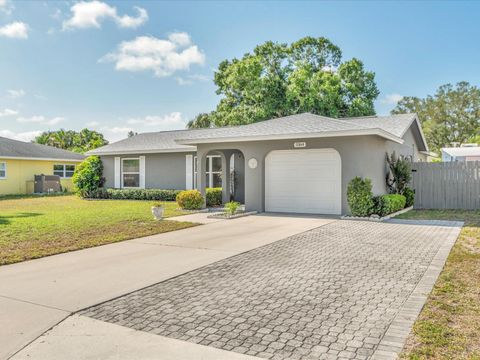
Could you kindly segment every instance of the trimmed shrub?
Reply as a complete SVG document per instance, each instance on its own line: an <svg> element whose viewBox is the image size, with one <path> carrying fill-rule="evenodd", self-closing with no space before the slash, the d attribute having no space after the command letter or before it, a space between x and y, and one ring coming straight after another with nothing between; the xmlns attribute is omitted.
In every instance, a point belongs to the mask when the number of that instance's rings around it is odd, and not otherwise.
<svg viewBox="0 0 480 360"><path fill-rule="evenodd" d="M72 181L75 188L75 192L82 197L90 197L90 194L95 192L103 186L104 180L102 176L103 170L103 164L99 156L89 156L77 166L72 178Z"/></svg>
<svg viewBox="0 0 480 360"><path fill-rule="evenodd" d="M349 182L347 190L347 199L352 215L364 217L372 215L373 203L372 184L370 179L367 178L363 179L359 177L355 177Z"/></svg>
<svg viewBox="0 0 480 360"><path fill-rule="evenodd" d="M126 200L144 200L167 201L176 201L176 197L182 190L172 190L150 189L98 189L95 191L90 193L88 197L90 198L103 199Z"/></svg>
<svg viewBox="0 0 480 360"><path fill-rule="evenodd" d="M206 206L210 207L213 206L220 206L222 203L222 188L207 188L206 191Z"/></svg>
<svg viewBox="0 0 480 360"><path fill-rule="evenodd" d="M176 196L176 200L180 208L188 210L197 210L202 208L204 201L203 197L198 190L186 190L181 192Z"/></svg>
<svg viewBox="0 0 480 360"><path fill-rule="evenodd" d="M406 187L404 190L403 195L405 196L406 200L406 202L405 207L409 207L414 205L414 192L412 188Z"/></svg>
<svg viewBox="0 0 480 360"><path fill-rule="evenodd" d="M373 204L374 202L373 212L381 217L385 216L405 208L406 201L406 197L402 195L398 194L388 194L386 195L382 195L373 197Z"/></svg>

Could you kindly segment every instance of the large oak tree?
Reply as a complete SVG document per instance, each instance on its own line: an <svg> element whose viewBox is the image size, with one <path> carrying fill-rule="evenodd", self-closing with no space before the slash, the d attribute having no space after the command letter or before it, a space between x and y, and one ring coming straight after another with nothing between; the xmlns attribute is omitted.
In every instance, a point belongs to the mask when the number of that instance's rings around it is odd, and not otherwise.
<svg viewBox="0 0 480 360"><path fill-rule="evenodd" d="M269 41L256 47L252 53L247 53L240 59L226 60L220 63L214 77L214 82L217 87L217 93L221 98L216 110L208 114L201 113L188 124L191 128L247 124L272 118L306 112L333 117L375 115L374 102L379 93L374 80L375 74L365 70L362 62L356 58L343 62L341 49L325 38L305 37L289 45L276 43Z"/></svg>
<svg viewBox="0 0 480 360"><path fill-rule="evenodd" d="M434 95L430 95L425 98L411 97L405 97L399 101L396 107L392 110L392 114L411 113L417 113L418 117L422 124L428 144L433 151L438 151L443 147L450 146L454 143L461 144L480 140L480 89L464 81L458 83L454 86L450 84L440 86Z"/></svg>

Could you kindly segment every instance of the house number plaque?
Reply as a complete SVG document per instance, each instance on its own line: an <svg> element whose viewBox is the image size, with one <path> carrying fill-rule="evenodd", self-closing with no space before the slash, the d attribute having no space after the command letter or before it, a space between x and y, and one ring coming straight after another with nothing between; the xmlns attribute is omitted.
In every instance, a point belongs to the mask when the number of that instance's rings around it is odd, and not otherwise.
<svg viewBox="0 0 480 360"><path fill-rule="evenodd" d="M294 144L294 148L305 148L306 146L306 142L295 142Z"/></svg>

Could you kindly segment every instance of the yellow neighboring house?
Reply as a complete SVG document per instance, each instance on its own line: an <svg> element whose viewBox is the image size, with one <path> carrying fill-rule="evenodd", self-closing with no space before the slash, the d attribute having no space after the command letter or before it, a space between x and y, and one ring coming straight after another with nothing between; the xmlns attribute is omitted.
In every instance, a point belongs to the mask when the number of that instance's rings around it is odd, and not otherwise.
<svg viewBox="0 0 480 360"><path fill-rule="evenodd" d="M61 179L62 188L71 191L73 186L71 180L75 167L85 158L83 155L49 146L33 143L29 143L0 137L0 195L13 194L28 194L34 192L34 175L59 175Z"/></svg>

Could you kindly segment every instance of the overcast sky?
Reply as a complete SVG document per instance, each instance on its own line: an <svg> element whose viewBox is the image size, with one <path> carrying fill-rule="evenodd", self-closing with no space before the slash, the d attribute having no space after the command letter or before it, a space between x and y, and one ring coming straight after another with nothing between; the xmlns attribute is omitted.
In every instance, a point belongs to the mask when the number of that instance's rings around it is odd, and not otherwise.
<svg viewBox="0 0 480 360"><path fill-rule="evenodd" d="M186 122L198 113L213 110L218 100L212 80L214 70L222 60L241 56L265 41L291 42L305 36L325 36L342 49L345 60L356 56L365 63L366 68L376 73L376 80L381 93L376 104L377 114L387 114L402 95L424 96L433 93L440 84L466 80L478 86L480 82L480 49L479 2L272 2L195 2L114 1L102 2L44 1L22 1L0 0L0 135L28 141L43 130L94 128L102 132L112 141L124 138L129 130L140 132L184 128Z"/></svg>

